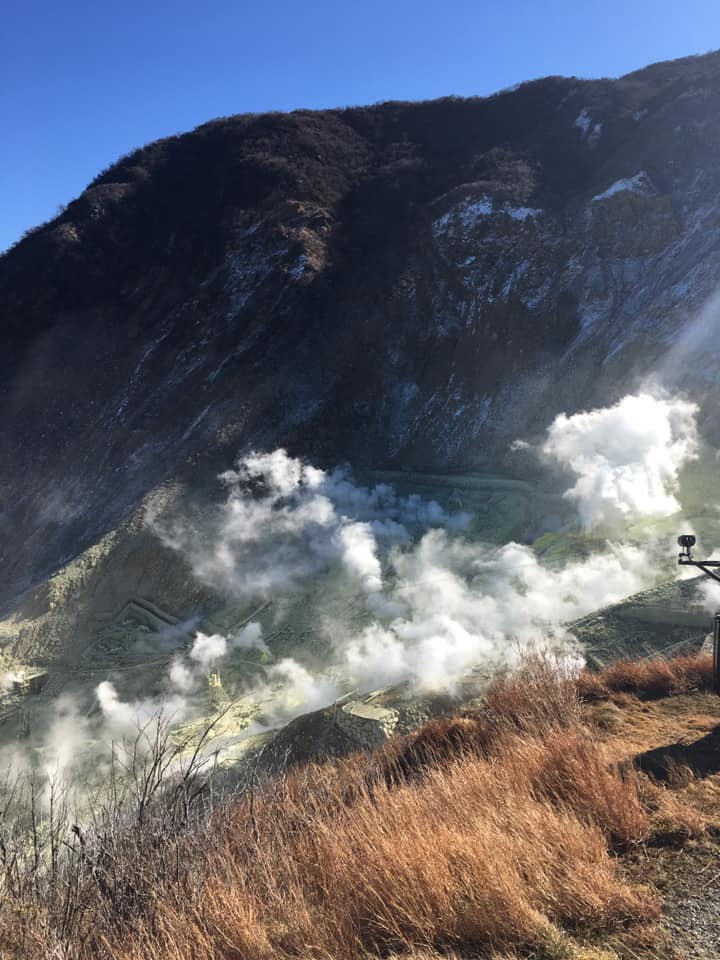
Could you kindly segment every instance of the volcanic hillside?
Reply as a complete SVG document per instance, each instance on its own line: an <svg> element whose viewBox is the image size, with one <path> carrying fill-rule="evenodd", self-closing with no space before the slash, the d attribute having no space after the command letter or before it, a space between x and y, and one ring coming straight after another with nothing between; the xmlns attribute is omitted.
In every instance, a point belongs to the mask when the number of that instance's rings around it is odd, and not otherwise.
<svg viewBox="0 0 720 960"><path fill-rule="evenodd" d="M717 284L720 249L720 54L657 65L614 81L546 78L485 99L456 99L310 112L227 117L135 151L105 171L53 221L36 228L0 259L2 494L0 506L4 599L11 599L107 532L151 489L163 480L210 478L242 449L282 445L323 465L345 460L372 467L434 470L483 469L509 474L533 470L525 457L508 453L509 440L541 431L555 412L611 401L657 365ZM693 347L682 344L665 373L666 384L682 378ZM706 351L695 373L700 389L715 360Z"/></svg>

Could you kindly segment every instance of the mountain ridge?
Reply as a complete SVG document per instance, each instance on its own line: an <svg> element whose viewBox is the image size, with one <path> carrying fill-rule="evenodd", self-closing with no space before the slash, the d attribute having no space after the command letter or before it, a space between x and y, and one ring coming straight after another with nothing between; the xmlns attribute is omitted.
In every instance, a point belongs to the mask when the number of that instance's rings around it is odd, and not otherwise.
<svg viewBox="0 0 720 960"><path fill-rule="evenodd" d="M495 468L510 475L539 469L507 449L510 439L541 432L556 412L612 400L647 374L717 284L718 211L713 206L719 155L715 104L720 104L720 54L654 65L616 80L540 79L490 97L232 117L141 147L104 171L57 217L0 257L0 309L7 352L0 362L4 461L0 526L7 577L4 596L14 596L107 532L157 484L175 478L205 484L242 449L283 445L324 465L347 460L370 467L453 470Z"/></svg>

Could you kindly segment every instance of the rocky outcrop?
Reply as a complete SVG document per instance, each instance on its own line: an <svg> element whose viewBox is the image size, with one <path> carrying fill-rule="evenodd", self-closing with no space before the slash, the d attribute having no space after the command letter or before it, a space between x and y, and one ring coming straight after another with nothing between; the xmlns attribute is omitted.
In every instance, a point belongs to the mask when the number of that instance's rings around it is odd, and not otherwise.
<svg viewBox="0 0 720 960"><path fill-rule="evenodd" d="M581 642L587 662L594 667L601 667L629 657L638 659L677 654L684 651L698 651L713 628L712 606L703 591L703 587L709 582L705 577L689 579L667 582L586 616L568 625L569 631Z"/></svg>

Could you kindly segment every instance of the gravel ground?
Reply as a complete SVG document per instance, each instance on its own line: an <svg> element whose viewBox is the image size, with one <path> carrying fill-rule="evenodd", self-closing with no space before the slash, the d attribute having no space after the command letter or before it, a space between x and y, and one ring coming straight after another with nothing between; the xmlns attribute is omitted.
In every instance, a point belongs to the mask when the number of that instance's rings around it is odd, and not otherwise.
<svg viewBox="0 0 720 960"><path fill-rule="evenodd" d="M720 960L720 847L716 842L707 841L700 843L690 844L680 849L649 850L628 867L634 880L650 884L655 888L662 903L663 916L660 924L667 933L667 944L647 957L669 958L675 957L679 960Z"/></svg>
<svg viewBox="0 0 720 960"><path fill-rule="evenodd" d="M669 865L669 883L663 894L664 923L675 945L687 960L718 960L720 956L720 850L714 845L710 848L679 852Z"/></svg>

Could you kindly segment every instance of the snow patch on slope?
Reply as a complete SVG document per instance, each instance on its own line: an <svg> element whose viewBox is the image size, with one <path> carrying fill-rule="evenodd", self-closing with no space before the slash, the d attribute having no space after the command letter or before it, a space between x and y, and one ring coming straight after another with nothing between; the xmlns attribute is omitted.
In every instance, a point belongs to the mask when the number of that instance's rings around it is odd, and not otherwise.
<svg viewBox="0 0 720 960"><path fill-rule="evenodd" d="M306 254L301 254L297 261L288 271L288 275L294 280L298 280L302 278L306 271L306 269L309 265L309 259Z"/></svg>
<svg viewBox="0 0 720 960"><path fill-rule="evenodd" d="M580 130L582 139L587 140L588 144L592 145L598 140L602 133L603 127L602 122L594 123L589 113L587 107L583 109L574 121L574 126Z"/></svg>
<svg viewBox="0 0 720 960"><path fill-rule="evenodd" d="M647 196L652 195L656 192L652 183L648 175L645 171L641 171L631 177L620 179L611 184L606 190L592 197L592 202L599 202L610 198L622 192L628 192Z"/></svg>
<svg viewBox="0 0 720 960"><path fill-rule="evenodd" d="M531 218L538 217L543 213L542 209L524 206L517 206L507 203L494 209L493 202L489 196L485 195L479 198L471 200L467 197L433 222L432 226L433 234L436 238L452 232L464 238L478 222L492 216L506 216L517 222L524 222Z"/></svg>
<svg viewBox="0 0 720 960"><path fill-rule="evenodd" d="M514 207L508 204L503 207L503 212L514 220L524 222L530 217L538 217L543 211L537 208L523 207Z"/></svg>
<svg viewBox="0 0 720 960"><path fill-rule="evenodd" d="M447 232L449 228L457 226L464 234L481 218L492 215L493 210L492 201L487 195L475 200L465 199L433 222L432 229L435 236L441 235Z"/></svg>
<svg viewBox="0 0 720 960"><path fill-rule="evenodd" d="M586 107L580 113L576 118L573 125L580 130L583 136L587 135L591 125L591 120Z"/></svg>

